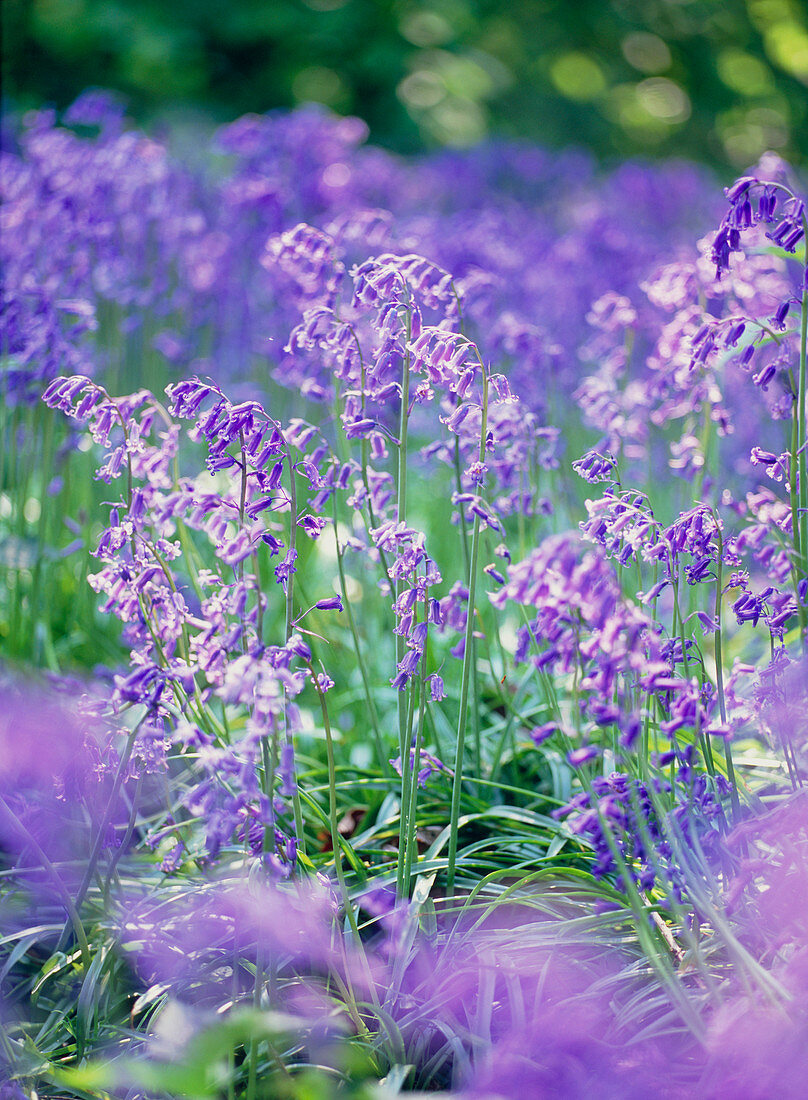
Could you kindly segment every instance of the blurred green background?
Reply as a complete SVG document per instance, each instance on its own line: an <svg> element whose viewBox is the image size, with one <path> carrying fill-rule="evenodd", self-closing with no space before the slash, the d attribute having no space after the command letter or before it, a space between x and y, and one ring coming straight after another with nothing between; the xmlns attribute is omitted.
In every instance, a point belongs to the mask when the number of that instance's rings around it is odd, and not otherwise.
<svg viewBox="0 0 808 1100"><path fill-rule="evenodd" d="M804 160L808 127L808 4L801 0L350 0L2 0L4 99L14 110L47 103L63 107L88 85L118 89L128 97L131 114L140 121L203 115L223 122L241 114L314 101L367 120L374 142L405 152L438 145L465 146L489 134L525 137L550 146L584 144L606 160L629 155L684 156L722 167L742 167L770 148L798 164Z"/></svg>

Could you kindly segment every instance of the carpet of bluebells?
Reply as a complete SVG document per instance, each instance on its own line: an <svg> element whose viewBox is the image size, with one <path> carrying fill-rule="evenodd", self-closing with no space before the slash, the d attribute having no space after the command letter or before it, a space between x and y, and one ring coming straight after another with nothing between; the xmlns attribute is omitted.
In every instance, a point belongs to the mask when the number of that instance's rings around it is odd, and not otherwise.
<svg viewBox="0 0 808 1100"><path fill-rule="evenodd" d="M789 167L770 153L736 182L679 162L600 169L583 153L504 143L404 160L367 145L364 123L311 110L242 118L215 133L142 134L130 128L113 96L88 91L60 119L47 110L5 121L2 163L2 447L0 468L0 1097L377 1099L421 1091L473 1098L802 1098L808 1072L808 571L806 191Z"/></svg>

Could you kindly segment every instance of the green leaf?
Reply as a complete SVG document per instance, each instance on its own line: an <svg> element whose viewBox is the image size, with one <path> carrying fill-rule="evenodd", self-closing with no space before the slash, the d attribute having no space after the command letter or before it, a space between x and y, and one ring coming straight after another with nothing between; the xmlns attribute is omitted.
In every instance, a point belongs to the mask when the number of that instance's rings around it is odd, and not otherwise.
<svg viewBox="0 0 808 1100"><path fill-rule="evenodd" d="M220 1095L222 1088L226 1086L229 1074L228 1060L233 1051L254 1041L275 1040L280 1036L301 1031L307 1025L303 1019L286 1014L244 1009L202 1029L187 1043L181 1058L166 1063L146 1058L139 1059L127 1058L109 1062L96 1061L77 1068L58 1071L54 1076L66 1086L94 1090L135 1087L162 1092L189 1100L207 1100Z"/></svg>

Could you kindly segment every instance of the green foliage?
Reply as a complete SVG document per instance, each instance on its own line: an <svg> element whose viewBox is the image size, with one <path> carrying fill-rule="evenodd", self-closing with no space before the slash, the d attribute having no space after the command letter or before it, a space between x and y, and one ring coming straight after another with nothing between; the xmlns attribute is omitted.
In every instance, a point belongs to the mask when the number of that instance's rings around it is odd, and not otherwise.
<svg viewBox="0 0 808 1100"><path fill-rule="evenodd" d="M5 408L0 412L0 435L15 442L0 458L0 649L7 660L32 663L53 671L78 667L88 668L121 658L117 631L96 609L96 601L86 579L94 570L92 541L99 505L104 496L103 487L93 481L94 457L78 449L65 423L42 415L43 409Z"/></svg>
<svg viewBox="0 0 808 1100"><path fill-rule="evenodd" d="M220 120L306 101L320 101L338 112L357 114L369 123L373 140L403 151L430 145L466 146L491 133L526 137L554 147L574 141L607 158L620 154L681 155L718 164L744 166L770 147L798 164L803 159L807 129L808 17L799 0L575 0L428 0L240 0L223 6L210 0L113 0L5 0L3 6L6 94L20 108L49 101L63 107L89 84L117 88L130 97L134 116L205 111Z"/></svg>

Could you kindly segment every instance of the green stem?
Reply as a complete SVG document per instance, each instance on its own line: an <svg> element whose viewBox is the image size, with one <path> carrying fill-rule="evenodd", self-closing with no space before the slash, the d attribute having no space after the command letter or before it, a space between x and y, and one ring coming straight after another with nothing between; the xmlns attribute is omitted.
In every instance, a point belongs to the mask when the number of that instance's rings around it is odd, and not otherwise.
<svg viewBox="0 0 808 1100"><path fill-rule="evenodd" d="M718 557L716 573L715 618L716 622L715 647L716 681L722 724L726 724L726 706L723 674L722 621L723 537L718 521L718 517L714 515L716 526L718 546ZM740 805L729 737L727 736L724 741L727 777L731 785L730 793L735 825L740 821Z"/></svg>
<svg viewBox="0 0 808 1100"><path fill-rule="evenodd" d="M406 522L407 484L407 463L408 441L410 353L408 351L403 360L402 372L397 475L397 498L396 519L399 524ZM409 759L409 746L406 739L407 713L406 696L404 692L398 691L398 701L399 745L401 754L402 774L407 771ZM399 634L396 638L396 664L400 665L405 655L405 638ZM403 578L397 581L395 588L395 599L399 598L403 590L404 582ZM407 318L407 345L409 345L411 325L411 318L408 311Z"/></svg>
<svg viewBox="0 0 808 1100"><path fill-rule="evenodd" d="M419 712L414 751L410 791L410 802L407 817L407 832L403 896L408 898L413 864L417 856L417 822L416 818L418 781L426 703L426 651L421 658L419 684ZM427 593L427 609L428 607L428 591Z"/></svg>
<svg viewBox="0 0 808 1100"><path fill-rule="evenodd" d="M472 651L471 658L472 680L472 724L474 735L476 772L478 776L482 774L482 758L479 713L479 692L476 653L476 640L472 633ZM468 543L465 509L461 501L458 507L461 545L466 576L470 574L470 557ZM462 481L460 447L459 439L456 435L453 451L456 489L459 495L463 492Z"/></svg>
<svg viewBox="0 0 808 1100"><path fill-rule="evenodd" d="M319 699L326 740L328 772L329 806L329 821L336 873L347 918L358 943L359 934L354 911L348 890L342 865L342 844L338 826L336 791L336 768L332 734L329 715L324 692L321 688L312 664L308 661L307 666L311 676L313 685Z"/></svg>
<svg viewBox="0 0 808 1100"><path fill-rule="evenodd" d="M125 833L112 858L105 878L103 891L105 904L108 904L110 887L121 857L128 849L137 821L142 783L142 776L138 776L132 796L130 812Z"/></svg>
<svg viewBox="0 0 808 1100"><path fill-rule="evenodd" d="M378 763L382 772L389 770L385 757L378 717L365 663L351 603L348 595L342 549L339 541L337 499L336 494L332 497L333 509L333 528L342 600L353 642L355 653L364 691L366 704L374 737Z"/></svg>
<svg viewBox="0 0 808 1100"><path fill-rule="evenodd" d="M415 706L415 688L413 684L408 692L403 691L399 694L409 696L407 709L405 750L401 755L401 793L399 827L399 835L396 878L398 895L403 898L407 896L406 887L406 850L409 827L410 793L413 780L413 770L411 756L412 730Z"/></svg>
<svg viewBox="0 0 808 1100"><path fill-rule="evenodd" d="M296 467L292 460L291 453L287 447L286 455L289 467L290 481L290 530L288 552L289 556L293 557L296 549L297 523ZM285 636L287 644L293 632L293 610L295 569L293 560L286 582L285 621ZM296 833L299 850L305 855L305 840L304 836L302 808L298 785L295 781L292 797ZM292 736L287 727L287 742L294 746Z"/></svg>
<svg viewBox="0 0 808 1100"><path fill-rule="evenodd" d="M286 554L292 559L296 550L297 514L296 470L290 453L287 449L287 460L289 465L290 483L290 528L289 543ZM286 581L285 604L285 636L287 643L293 631L293 623L294 615L293 611L294 589L294 560Z"/></svg>
<svg viewBox="0 0 808 1100"><path fill-rule="evenodd" d="M248 1054L248 1077L246 1093L246 1100L255 1100L257 1080L258 1049L259 1043L256 1037L252 1036L249 1041ZM255 977L253 987L253 1006L256 1011L260 1010L262 992L264 981L264 973L262 945L260 940L257 945L256 966Z"/></svg>
<svg viewBox="0 0 808 1100"><path fill-rule="evenodd" d="M447 874L447 893L451 896L454 889L456 858L457 854L459 814L464 756L465 730L468 711L468 698L473 650L472 642L473 636L477 572L480 537L480 516L475 514L472 535L468 582L468 601L463 662L460 695L460 703L451 808ZM487 431L488 394L488 377L484 368L479 462L484 463Z"/></svg>

